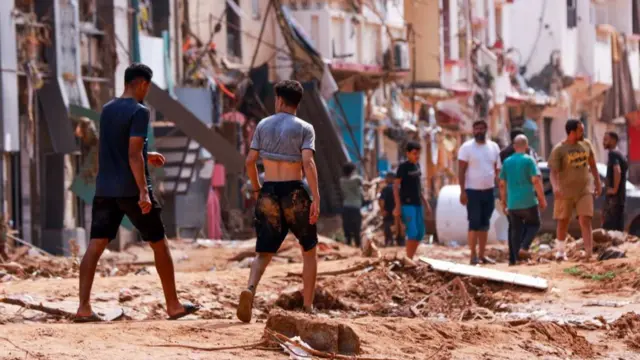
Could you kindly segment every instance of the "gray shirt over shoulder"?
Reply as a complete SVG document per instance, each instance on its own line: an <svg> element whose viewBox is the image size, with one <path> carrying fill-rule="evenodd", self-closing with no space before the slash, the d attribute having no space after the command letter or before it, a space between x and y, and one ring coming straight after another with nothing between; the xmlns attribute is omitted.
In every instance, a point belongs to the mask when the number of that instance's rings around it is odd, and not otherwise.
<svg viewBox="0 0 640 360"><path fill-rule="evenodd" d="M302 160L302 149L309 149L315 152L315 132L313 126L291 114L287 113L277 113L260 121L254 133L250 148L259 152L261 157L265 159L278 161L299 162Z"/></svg>

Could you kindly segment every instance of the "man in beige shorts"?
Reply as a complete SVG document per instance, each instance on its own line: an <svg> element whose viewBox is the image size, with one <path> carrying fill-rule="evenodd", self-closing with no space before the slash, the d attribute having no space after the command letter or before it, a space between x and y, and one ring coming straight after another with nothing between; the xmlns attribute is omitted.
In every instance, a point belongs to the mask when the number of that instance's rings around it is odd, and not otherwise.
<svg viewBox="0 0 640 360"><path fill-rule="evenodd" d="M594 196L600 196L601 186L592 144L584 138L584 128L581 122L571 118L565 125L567 136L566 140L556 145L550 155L548 163L551 170L551 182L554 194L554 217L557 221L557 250L556 257L558 261L567 260L565 252L565 246L564 242L566 238L569 224L575 210L578 216L587 259L591 258L593 249L592 240L592 220L594 208Z"/></svg>

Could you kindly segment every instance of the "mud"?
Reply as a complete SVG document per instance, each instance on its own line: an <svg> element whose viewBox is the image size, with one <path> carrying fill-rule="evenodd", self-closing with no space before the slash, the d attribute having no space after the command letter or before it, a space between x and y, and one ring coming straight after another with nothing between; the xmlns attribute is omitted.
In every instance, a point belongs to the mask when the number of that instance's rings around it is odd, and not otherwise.
<svg viewBox="0 0 640 360"><path fill-rule="evenodd" d="M630 312L623 315L618 319L609 325L611 329L610 335L618 339L622 339L629 347L640 350L640 314L634 312Z"/></svg>

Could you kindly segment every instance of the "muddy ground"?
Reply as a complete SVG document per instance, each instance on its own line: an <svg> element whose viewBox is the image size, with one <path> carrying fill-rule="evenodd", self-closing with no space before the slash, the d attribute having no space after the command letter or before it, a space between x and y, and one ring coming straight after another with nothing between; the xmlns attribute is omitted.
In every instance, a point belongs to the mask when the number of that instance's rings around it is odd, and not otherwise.
<svg viewBox="0 0 640 360"><path fill-rule="evenodd" d="M381 249L382 258L363 258L358 251L325 239L320 247L322 260L318 268L321 273L354 268L351 272L320 277L317 295L318 319L350 326L361 339L361 357L391 359L640 359L640 243L626 243L619 246L626 251L626 258L586 264L578 263L533 262L529 265L509 267L503 261L492 268L543 277L549 281L549 290L542 292L530 289L433 272L426 264L405 262L398 248ZM288 241L268 270L258 290L252 324L242 324L235 319L234 313L239 293L246 285L251 257L251 242L203 242L199 244L173 241L172 245L180 297L204 307L199 313L177 321L165 321L160 285L151 262L152 254L148 248L135 246L122 253L105 254L93 290L94 307L99 313L122 307L129 318L118 322L87 325L74 324L62 317L0 303L0 359L287 359L288 355L268 347L209 351L181 348L153 347L162 344L183 344L201 347L231 346L255 343L262 339L269 314L283 309L296 313L301 304L299 271L303 270L296 242ZM14 262L0 266L0 296L73 312L77 305L77 259L55 259L24 254ZM466 263L468 255L467 249L425 245L419 248L419 255ZM490 253L501 259L506 250L496 244Z"/></svg>

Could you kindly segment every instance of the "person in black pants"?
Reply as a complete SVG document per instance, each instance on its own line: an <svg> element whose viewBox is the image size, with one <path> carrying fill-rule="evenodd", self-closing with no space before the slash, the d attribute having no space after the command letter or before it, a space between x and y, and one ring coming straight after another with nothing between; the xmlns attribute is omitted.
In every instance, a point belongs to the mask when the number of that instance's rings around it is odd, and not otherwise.
<svg viewBox="0 0 640 360"><path fill-rule="evenodd" d="M504 148L500 153L500 160L502 164L512 155L516 152L514 145L514 141L517 136L520 135L526 136L521 129L513 129L510 134L511 144ZM519 253L519 257L526 258L530 255L528 252L531 244L532 238L531 241L521 243L522 249ZM539 162L539 158L535 150L528 147L526 151L527 155L531 156L536 164ZM508 225L508 230L509 238L511 235L512 228L511 223L511 217L507 215Z"/></svg>
<svg viewBox="0 0 640 360"><path fill-rule="evenodd" d="M607 132L603 139L603 147L608 150L607 172L605 184L606 186L605 205L603 211L603 223L602 227L607 230L611 230L624 231L624 212L626 197L626 182L628 165L627 160L618 148L618 135L614 132Z"/></svg>
<svg viewBox="0 0 640 360"><path fill-rule="evenodd" d="M354 242L356 247L361 247L361 232L362 220L361 209L363 205L363 180L356 172L356 166L352 163L348 163L343 166L343 176L340 180L340 184L343 197L343 209L342 213L343 229L345 237L345 244L350 245Z"/></svg>
<svg viewBox="0 0 640 360"><path fill-rule="evenodd" d="M385 247L393 246L394 238L392 227L396 222L396 217L393 216L393 211L395 207L395 203L393 191L393 185L395 178L395 174L392 172L388 172L385 176L386 185L382 190L379 197L379 207L382 214L385 240ZM396 237L396 246L404 246L404 238L401 229L396 229L397 232ZM400 224L397 224L399 228Z"/></svg>

